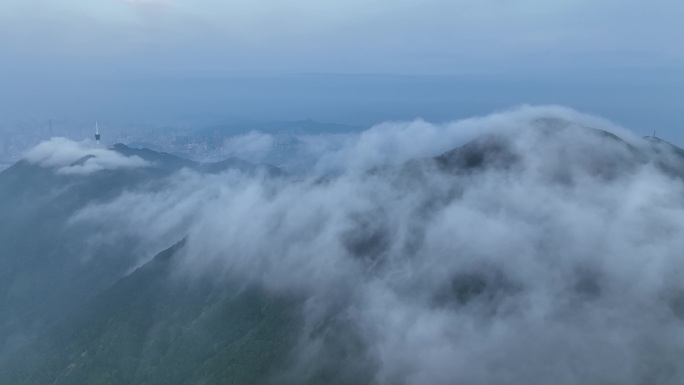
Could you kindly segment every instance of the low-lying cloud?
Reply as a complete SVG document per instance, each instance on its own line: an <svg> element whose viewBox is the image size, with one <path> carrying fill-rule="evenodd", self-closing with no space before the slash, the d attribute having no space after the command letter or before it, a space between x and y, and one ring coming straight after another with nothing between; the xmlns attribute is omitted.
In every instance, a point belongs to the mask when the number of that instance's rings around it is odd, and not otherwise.
<svg viewBox="0 0 684 385"><path fill-rule="evenodd" d="M577 112L561 106L545 106L541 107L523 106L518 108L489 115L438 124L430 123L420 119L407 122L388 122L376 125L360 133L306 135L284 138L284 143L279 143L282 139L270 134L254 131L226 139L224 143L223 150L226 155L239 157L255 162L270 161L290 171L304 171L321 174L353 172L361 172L377 165L398 164L412 159L434 156L463 144L483 134L510 131L550 117L588 127L600 127L604 130L617 134L629 141L638 140L633 133L602 118ZM285 159L279 159L275 155L284 152L289 152Z"/></svg>
<svg viewBox="0 0 684 385"><path fill-rule="evenodd" d="M559 107L526 108L437 126L426 122L388 123L373 127L318 158L310 169L312 177L296 181L249 178L237 173L189 177L186 170L159 200L159 193L128 193L105 205L90 206L75 217L80 221L107 221L132 224L142 237L172 238L183 232L189 234L183 254L182 270L189 275L256 284L271 292L296 294L306 301L306 324L318 328L327 317L340 318L362 342L361 352L346 359L350 370L368 370L369 381L380 384L531 384L680 383L684 378L684 285L680 279L684 268L684 185L680 179L663 171L662 163L677 157L657 155L652 144L607 121ZM304 357L325 357L327 345L305 330L300 342ZM439 160L407 161L435 156L477 138L472 158L457 152ZM624 140L586 128L593 127L619 134ZM339 176L323 180L318 176L334 171ZM164 212L163 226L157 214Z"/></svg>
<svg viewBox="0 0 684 385"><path fill-rule="evenodd" d="M69 175L84 175L103 170L144 167L149 166L148 162L137 156L128 157L109 149L95 145L88 141L76 142L65 138L57 137L41 143L25 154L24 159L31 163L50 168L55 168L58 174Z"/></svg>
<svg viewBox="0 0 684 385"><path fill-rule="evenodd" d="M262 161L265 159L268 152L272 151L275 144L275 139L272 135L266 134L256 131L252 131L245 134L232 137L225 140L222 148L222 152L236 157L252 161Z"/></svg>

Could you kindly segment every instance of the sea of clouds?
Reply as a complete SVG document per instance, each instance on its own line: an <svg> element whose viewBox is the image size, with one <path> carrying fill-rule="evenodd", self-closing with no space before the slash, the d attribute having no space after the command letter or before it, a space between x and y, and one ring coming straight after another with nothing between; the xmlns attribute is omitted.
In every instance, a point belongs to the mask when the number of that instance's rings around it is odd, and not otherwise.
<svg viewBox="0 0 684 385"><path fill-rule="evenodd" d="M662 167L684 165L676 154L603 119L559 107L526 107L441 125L422 121L385 123L353 135L301 138L308 145L308 169L304 177L276 179L230 171L211 176L184 169L171 178L165 190L127 192L112 201L88 206L71 217L72 223L108 223L113 234L127 232L157 245L187 237L178 270L189 279L213 279L256 285L272 293L290 293L303 299L306 325L298 347L302 368L327 354L328 344L312 329L334 316L362 343L344 363L350 371L366 371L375 384L408 384L672 384L684 382L684 200L683 180ZM68 173L81 154L74 142L52 140L29 152L27 160ZM446 169L430 159L474 140L483 152L498 146L487 155L496 161L469 169ZM144 167L140 160L98 151L89 172L110 167ZM256 156L269 149L270 138L254 132L227 144ZM621 138L593 130L602 129Z"/></svg>

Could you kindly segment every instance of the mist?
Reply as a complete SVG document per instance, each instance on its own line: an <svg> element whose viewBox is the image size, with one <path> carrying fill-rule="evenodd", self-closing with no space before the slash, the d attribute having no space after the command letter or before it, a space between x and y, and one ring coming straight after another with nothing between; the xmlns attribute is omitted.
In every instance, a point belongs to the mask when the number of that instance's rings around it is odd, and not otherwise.
<svg viewBox="0 0 684 385"><path fill-rule="evenodd" d="M675 36L684 36L684 2L672 0L520 1L413 0L385 1L175 0L0 1L0 384L339 384L409 385L684 384L684 113L684 47Z"/></svg>
<svg viewBox="0 0 684 385"><path fill-rule="evenodd" d="M56 173L66 175L73 174L84 175L103 170L110 170L120 168L131 168L144 167L149 164L138 156L126 157L116 152L99 147L88 141L76 142L60 137L56 137L38 145L25 154L24 159L31 163L50 168L56 168Z"/></svg>
<svg viewBox="0 0 684 385"><path fill-rule="evenodd" d="M331 340L349 353L339 365L378 384L531 384L680 383L684 378L684 286L680 279L684 266L684 185L680 176L667 170L684 165L682 157L609 121L559 106L522 108L444 124L419 121L383 123L358 134L332 139L301 138L307 145L307 171L302 177L275 179L232 171L209 176L186 169L173 176L163 192L129 191L112 200L89 205L70 218L73 225L96 225L116 236L136 236L150 245L171 244L186 236L175 276L181 280L209 280L234 286L256 286L270 293L291 295L303 301L304 330L300 333L293 371L303 372L336 357L331 351ZM250 133L225 145L258 158L270 138ZM28 157L46 165L47 159L37 147ZM73 143L51 142L68 149Z"/></svg>

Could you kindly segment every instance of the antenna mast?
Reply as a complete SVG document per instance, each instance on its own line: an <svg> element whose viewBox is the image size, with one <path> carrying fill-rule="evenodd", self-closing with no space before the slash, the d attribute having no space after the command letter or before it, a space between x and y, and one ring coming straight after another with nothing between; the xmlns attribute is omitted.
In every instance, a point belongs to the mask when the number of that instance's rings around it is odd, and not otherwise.
<svg viewBox="0 0 684 385"><path fill-rule="evenodd" d="M100 136L99 129L97 121L96 122L96 131L95 135L96 143L99 144L100 144Z"/></svg>

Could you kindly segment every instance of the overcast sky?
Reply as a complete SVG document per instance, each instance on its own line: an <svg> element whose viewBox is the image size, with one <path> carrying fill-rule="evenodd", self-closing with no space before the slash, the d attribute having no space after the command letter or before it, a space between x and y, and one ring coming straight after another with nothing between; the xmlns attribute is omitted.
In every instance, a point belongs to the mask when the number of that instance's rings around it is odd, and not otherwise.
<svg viewBox="0 0 684 385"><path fill-rule="evenodd" d="M72 0L68 1L32 0L8 0L0 5L0 27L3 50L10 54L15 64L24 65L26 60L49 59L68 64L110 64L112 68L158 70L237 70L402 73L454 73L515 68L580 67L680 67L684 57L684 46L677 37L684 35L681 19L684 3L673 0L646 1L642 0L479 0L347 0L343 1L265 0Z"/></svg>
<svg viewBox="0 0 684 385"><path fill-rule="evenodd" d="M503 102L482 106L482 110L508 107L501 104L558 103L570 99L571 107L593 110L577 94L557 85L567 79L566 87L578 84L623 87L618 94L647 92L649 107L630 100L625 112L644 107L671 129L684 122L676 112L682 109L684 84L683 2L674 0L392 0L307 1L303 0L76 0L6 0L0 3L0 80L8 84L0 98L13 112L43 110L25 107L32 102L43 103L37 88L56 80L55 89L87 79L109 80L129 79L263 76L301 74L373 74L448 75L463 79L483 79L491 88L500 81L509 98ZM521 80L549 90L541 94L519 84L511 87L510 82ZM76 94L59 93L59 99L88 100L87 91ZM599 105L592 112L611 115L616 108L602 110ZM131 88L119 91L123 102L125 93L138 94ZM558 89L557 97L541 97ZM632 122L619 114L610 118ZM430 113L416 110L415 114L431 117ZM279 90L269 89L264 93L277 94ZM78 114L78 109L70 106L70 113Z"/></svg>

